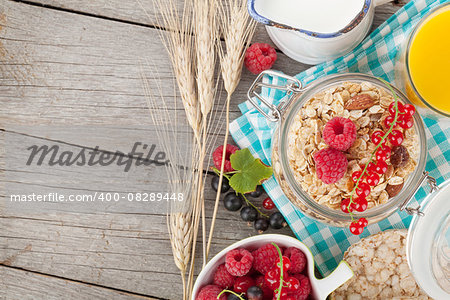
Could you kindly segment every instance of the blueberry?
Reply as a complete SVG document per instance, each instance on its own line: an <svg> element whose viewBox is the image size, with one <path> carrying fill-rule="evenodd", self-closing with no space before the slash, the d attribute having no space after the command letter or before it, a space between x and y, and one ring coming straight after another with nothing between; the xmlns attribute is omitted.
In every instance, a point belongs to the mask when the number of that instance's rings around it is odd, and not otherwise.
<svg viewBox="0 0 450 300"><path fill-rule="evenodd" d="M223 193L227 192L230 188L230 186L227 178L223 177L221 188L221 192ZM211 185L213 189L213 190L217 192L219 183L219 176L214 176L211 181Z"/></svg>
<svg viewBox="0 0 450 300"><path fill-rule="evenodd" d="M269 219L270 223L270 226L274 229L280 229L286 226L287 224L283 216L280 212L276 212L272 214L271 214Z"/></svg>
<svg viewBox="0 0 450 300"><path fill-rule="evenodd" d="M225 208L230 211L237 211L242 207L243 201L239 196L234 193L236 192L229 192L229 193L225 195L224 200L223 200Z"/></svg>
<svg viewBox="0 0 450 300"><path fill-rule="evenodd" d="M264 192L264 190L262 186L260 185L259 184L256 188L256 190L252 192L248 193L249 196L255 198L257 198L261 196Z"/></svg>
<svg viewBox="0 0 450 300"><path fill-rule="evenodd" d="M235 295L230 293L229 295L228 293L227 300L240 300L240 299L239 297Z"/></svg>
<svg viewBox="0 0 450 300"><path fill-rule="evenodd" d="M257 211L254 207L249 206L245 206L247 207L242 208L240 212L240 213L242 220L250 222L252 222L256 220L258 216L258 212Z"/></svg>
<svg viewBox="0 0 450 300"><path fill-rule="evenodd" d="M267 218L258 218L254 223L254 227L257 231L261 233L267 230L269 226L269 220L268 222Z"/></svg>
<svg viewBox="0 0 450 300"><path fill-rule="evenodd" d="M247 296L248 300L262 300L263 298L263 292L261 288L257 286L251 286L247 291Z"/></svg>

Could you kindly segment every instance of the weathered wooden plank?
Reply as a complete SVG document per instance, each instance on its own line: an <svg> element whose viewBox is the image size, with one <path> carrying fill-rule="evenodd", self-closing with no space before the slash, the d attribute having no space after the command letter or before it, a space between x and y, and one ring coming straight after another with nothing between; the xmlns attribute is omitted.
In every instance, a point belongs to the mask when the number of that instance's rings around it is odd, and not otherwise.
<svg viewBox="0 0 450 300"><path fill-rule="evenodd" d="M161 43L158 30L58 11L7 1L1 5L1 12L4 17L0 20L0 38L3 56L2 73L0 89L0 99L4 104L0 109L0 118L2 123L23 123L116 124L140 125L151 123L142 86L141 73L141 65L146 58L153 64L152 69L157 71L162 83L167 101L173 104L173 83L169 60ZM233 118L238 117L236 104L245 100L246 90L254 77L245 71L243 81L233 98ZM291 74L301 69L301 64L293 64L288 58L281 56L275 67ZM217 119L217 123L223 123L223 117ZM151 79L155 74L147 73ZM223 106L217 104L218 109Z"/></svg>
<svg viewBox="0 0 450 300"><path fill-rule="evenodd" d="M71 299L88 300L95 299L102 300L100 299L111 300L109 299L126 300L157 299L149 297L122 292L78 282L62 279L3 266L0 266L0 273L2 280L0 280L0 289L1 293L0 298L7 300L32 300L41 299L52 300Z"/></svg>
<svg viewBox="0 0 450 300"><path fill-rule="evenodd" d="M153 4L154 0L138 0L132 1L110 0L99 0L95 1L85 0L31 0L32 3L41 4L74 12L86 13L100 17L104 17L128 22L132 22L149 26L160 26L158 20L161 16ZM377 8L374 20L374 25L373 29L377 27L396 11L400 7L405 4L408 0L401 0L383 5ZM254 40L258 42L264 42L272 44L263 26L258 26ZM176 0L175 2L178 9L181 13L183 6L183 0Z"/></svg>
<svg viewBox="0 0 450 300"><path fill-rule="evenodd" d="M165 216L117 214L74 214L61 213L57 214L41 214L36 216L24 217L4 216L0 218L1 235L0 244L5 246L0 255L1 264L101 285L141 294L173 299L180 299L181 285L178 271L172 261L165 223ZM254 229L246 225L240 218L238 213L225 212L221 206L211 250L213 255L230 244L241 239L255 234ZM292 235L290 229L286 228L275 232ZM212 207L212 201L208 200L207 207Z"/></svg>
<svg viewBox="0 0 450 300"><path fill-rule="evenodd" d="M171 299L179 299L181 291L180 278L172 259L166 224L165 209L159 208L138 207L133 203L122 203L94 210L89 206L88 211L49 206L44 210L27 211L5 208L11 191L22 194L53 192L75 194L91 194L97 191L124 193L161 192L161 188L166 180L164 172L159 169L141 167L133 169L126 175L120 170L111 171L108 167L93 169L88 167L72 168L56 168L44 169L23 167L23 158L19 150L0 154L0 160L3 164L2 177L2 194L0 198L0 249L0 264L114 288L126 291ZM211 250L213 255L230 244L241 239L255 234L254 229L241 220L239 214L225 211L221 203ZM2 132L2 139L26 145L35 143L36 138L18 133ZM215 193L209 188L211 176L207 177L206 203L207 225L211 219ZM74 151L78 146L53 143ZM293 235L289 228L278 231L268 231ZM261 206L261 198L254 202Z"/></svg>

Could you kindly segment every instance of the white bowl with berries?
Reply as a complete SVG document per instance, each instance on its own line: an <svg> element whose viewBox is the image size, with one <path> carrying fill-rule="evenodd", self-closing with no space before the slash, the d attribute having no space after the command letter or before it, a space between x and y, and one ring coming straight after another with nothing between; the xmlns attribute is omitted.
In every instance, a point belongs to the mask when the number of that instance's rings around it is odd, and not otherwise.
<svg viewBox="0 0 450 300"><path fill-rule="evenodd" d="M218 299L222 300L241 299L255 300L260 299L326 299L329 294L343 284L353 276L353 272L345 261L341 262L335 270L328 277L321 279L315 278L314 258L309 248L297 239L289 236L276 234L265 234L244 239L229 246L221 251L209 261L198 276L193 289L193 300L207 300ZM282 260L283 268L279 267Z"/></svg>

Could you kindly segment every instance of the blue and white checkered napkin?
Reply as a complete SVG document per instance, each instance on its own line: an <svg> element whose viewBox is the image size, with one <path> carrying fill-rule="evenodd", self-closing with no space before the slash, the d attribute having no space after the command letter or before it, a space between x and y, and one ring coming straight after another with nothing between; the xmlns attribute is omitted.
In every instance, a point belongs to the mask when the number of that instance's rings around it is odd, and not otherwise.
<svg viewBox="0 0 450 300"><path fill-rule="evenodd" d="M357 47L350 53L333 61L327 62L311 68L295 76L305 85L310 83L318 78L329 74L345 72L358 72L371 74L393 82L394 78L394 61L399 46L406 37L408 33L430 9L449 0L416 0L408 3L378 28ZM297 237L309 247L314 254L317 266L322 274L326 275L334 269L342 258L344 252L350 245L371 234L391 228L407 228L412 218L403 212L398 212L376 224L370 225L361 236L354 236L346 229L327 226L304 216L301 211L292 205L282 191L276 180L272 177L263 184L264 188L283 214ZM231 135L241 148L249 148L253 154L264 162L270 164L273 126L246 101L239 106L243 115L231 123L230 129ZM450 136L449 122L440 122L425 118L428 148L428 155L426 169L440 183L449 178L450 172L450 148L448 140ZM261 92L265 98L271 100L275 105L286 95L279 90L265 89ZM428 192L422 187L415 196L415 201L422 201ZM271 82L275 84L282 84L279 79L265 78L266 82Z"/></svg>

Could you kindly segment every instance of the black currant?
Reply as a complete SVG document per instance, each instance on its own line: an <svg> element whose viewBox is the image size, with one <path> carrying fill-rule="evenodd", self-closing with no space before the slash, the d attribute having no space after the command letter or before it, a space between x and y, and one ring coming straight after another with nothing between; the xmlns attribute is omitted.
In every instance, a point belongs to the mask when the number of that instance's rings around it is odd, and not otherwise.
<svg viewBox="0 0 450 300"><path fill-rule="evenodd" d="M274 229L280 229L286 226L287 224L283 216L280 212L276 212L272 214L271 214L269 219L270 223L270 226Z"/></svg>
<svg viewBox="0 0 450 300"><path fill-rule="evenodd" d="M240 299L239 297L235 295L230 293L229 295L228 293L227 300L240 300Z"/></svg>
<svg viewBox="0 0 450 300"><path fill-rule="evenodd" d="M240 212L240 213L242 220L250 222L252 222L256 220L258 216L258 212L257 211L254 207L249 206L245 206L247 207L242 208Z"/></svg>
<svg viewBox="0 0 450 300"><path fill-rule="evenodd" d="M269 222L267 218L258 218L254 223L254 227L257 231L261 233L267 230L269 226Z"/></svg>
<svg viewBox="0 0 450 300"><path fill-rule="evenodd" d="M256 188L256 190L252 192L248 193L249 196L254 198L258 198L259 197L264 193L264 189L263 189L262 185L258 185Z"/></svg>
<svg viewBox="0 0 450 300"><path fill-rule="evenodd" d="M223 193L227 192L230 188L230 186L227 178L223 177L221 188L221 192ZM214 176L211 181L211 185L213 189L213 190L217 192L218 188L219 180L219 176Z"/></svg>
<svg viewBox="0 0 450 300"><path fill-rule="evenodd" d="M262 300L263 298L263 292L261 288L257 286L252 286L248 288L247 292L247 296L248 300Z"/></svg>
<svg viewBox="0 0 450 300"><path fill-rule="evenodd" d="M223 200L225 208L230 211L237 211L242 207L243 201L235 192L229 192L229 193L225 195L224 200Z"/></svg>

